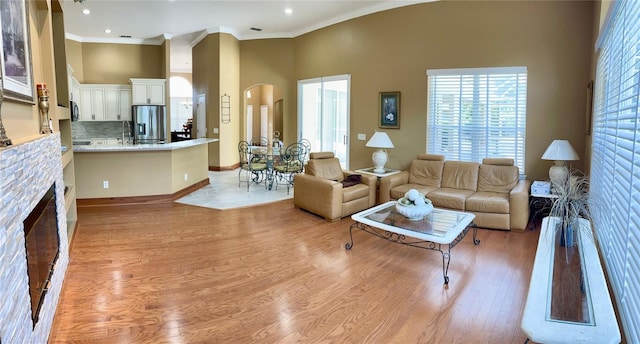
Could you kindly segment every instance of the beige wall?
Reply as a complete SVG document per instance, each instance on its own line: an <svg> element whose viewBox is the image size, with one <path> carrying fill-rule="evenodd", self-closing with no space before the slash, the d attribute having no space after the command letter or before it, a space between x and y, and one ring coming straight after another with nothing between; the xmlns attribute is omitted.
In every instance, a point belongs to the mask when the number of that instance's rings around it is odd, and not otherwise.
<svg viewBox="0 0 640 344"><path fill-rule="evenodd" d="M239 42L232 35L215 33L207 36L192 49L193 72L194 99L200 94L205 94L206 98L207 128L207 137L219 138L218 142L209 145L209 165L214 169L226 169L235 167L238 163L237 145L240 138L240 125L239 120L241 103L239 86L240 60ZM223 123L220 113L221 105L221 97L226 94L230 96L231 106L231 123ZM218 134L213 133L214 128L218 128Z"/></svg>
<svg viewBox="0 0 640 344"><path fill-rule="evenodd" d="M164 63L165 61L164 46L154 45L116 44L86 43L81 43L82 79L76 77L80 83L94 84L129 84L129 78L162 78L166 75ZM77 63L78 58L76 56L70 59L69 63ZM72 64L74 72L79 68Z"/></svg>
<svg viewBox="0 0 640 344"><path fill-rule="evenodd" d="M537 1L443 1L406 7L374 14L339 24L295 38L295 79L299 79L347 73L351 74L351 140L350 153L351 169L371 166L370 149L364 147L366 141L355 141L356 133L365 133L369 138L377 128L378 94L384 91L400 91L402 95L400 129L387 130L396 148L389 150L390 160L388 167L405 169L415 155L426 150L427 69L447 68L511 66L528 66L528 92L525 172L531 179L546 178L551 163L539 159L552 139L568 138L579 153L584 151L585 88L589 80L593 7L593 2ZM295 116L288 116L287 121L293 121ZM582 168L580 160L576 167Z"/></svg>
<svg viewBox="0 0 640 344"><path fill-rule="evenodd" d="M266 39L264 40L254 40L240 41L240 89L243 93L254 86L270 84L274 86L273 100L283 99L284 107L284 118L282 137L287 144L297 139L296 129L297 113L295 106L296 102L297 81L294 74L294 39ZM242 123L241 130L245 130L246 126L244 117L246 104L241 104L243 110L241 111ZM254 104L254 114L259 114L259 105ZM258 127L254 121L254 128ZM244 131L240 137L244 137Z"/></svg>
<svg viewBox="0 0 640 344"><path fill-rule="evenodd" d="M193 87L194 97L194 102L199 94L204 94L206 103L207 127L206 137L213 138L219 138L219 134L213 134L211 129L219 127L219 110L220 102L218 96L219 92L220 38L220 34L210 34L192 48ZM219 152L220 148L220 142L209 143L209 157L208 155L209 166L220 166ZM197 121L194 117L194 124L197 130Z"/></svg>
<svg viewBox="0 0 640 344"><path fill-rule="evenodd" d="M67 39L66 41L67 53L67 62L73 69L73 76L78 80L84 80L84 76L83 71L84 65L82 57L82 44L76 41Z"/></svg>
<svg viewBox="0 0 640 344"><path fill-rule="evenodd" d="M239 41L229 34L220 34L220 62L219 69L220 81L219 92L217 96L218 102L224 94L230 95L231 106L230 110L231 114L231 121L228 123L222 123L222 117L218 116L219 120L216 125L219 129L219 164L216 166L225 167L235 166L239 160L237 146L240 139L240 115L241 97L239 80L240 78L240 54ZM220 112L220 103L217 108L211 108L213 112Z"/></svg>

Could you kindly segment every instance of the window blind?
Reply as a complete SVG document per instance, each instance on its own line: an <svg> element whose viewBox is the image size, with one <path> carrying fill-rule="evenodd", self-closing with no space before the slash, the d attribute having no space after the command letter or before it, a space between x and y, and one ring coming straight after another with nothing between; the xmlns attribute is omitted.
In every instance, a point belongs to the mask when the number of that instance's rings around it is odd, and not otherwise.
<svg viewBox="0 0 640 344"><path fill-rule="evenodd" d="M427 152L444 155L448 160L481 161L486 157L498 157L513 158L521 173L524 174L524 161L527 72L526 67L502 67L500 68L475 68L427 70L428 82L428 103Z"/></svg>
<svg viewBox="0 0 640 344"><path fill-rule="evenodd" d="M640 343L640 294L640 118L638 111L640 56L640 2L632 1L614 2L607 26L600 38L601 49L597 64L594 97L594 113L592 151L590 202L594 226L622 322L627 342Z"/></svg>

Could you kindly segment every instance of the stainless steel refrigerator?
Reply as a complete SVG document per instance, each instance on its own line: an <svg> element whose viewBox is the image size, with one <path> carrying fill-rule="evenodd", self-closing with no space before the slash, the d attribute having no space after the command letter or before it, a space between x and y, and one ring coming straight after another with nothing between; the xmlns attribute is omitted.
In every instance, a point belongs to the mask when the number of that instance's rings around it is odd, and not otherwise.
<svg viewBox="0 0 640 344"><path fill-rule="evenodd" d="M134 144L166 143L166 115L165 106L159 105L134 105L132 108L132 119Z"/></svg>

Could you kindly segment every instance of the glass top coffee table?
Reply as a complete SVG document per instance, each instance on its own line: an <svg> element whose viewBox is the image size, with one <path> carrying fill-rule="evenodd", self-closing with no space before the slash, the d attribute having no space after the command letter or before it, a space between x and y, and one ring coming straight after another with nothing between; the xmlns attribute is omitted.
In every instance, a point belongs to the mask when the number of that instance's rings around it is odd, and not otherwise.
<svg viewBox="0 0 640 344"><path fill-rule="evenodd" d="M445 285L449 283L448 271L451 249L465 237L470 228L473 228L473 241L476 246L481 242L476 238L477 228L472 222L476 215L469 213L435 208L432 212L419 221L411 221L396 211L396 201L390 201L350 216L355 222L349 227L350 241L344 245L348 251L353 247L353 229L355 228L396 243L441 252L443 259L443 276Z"/></svg>

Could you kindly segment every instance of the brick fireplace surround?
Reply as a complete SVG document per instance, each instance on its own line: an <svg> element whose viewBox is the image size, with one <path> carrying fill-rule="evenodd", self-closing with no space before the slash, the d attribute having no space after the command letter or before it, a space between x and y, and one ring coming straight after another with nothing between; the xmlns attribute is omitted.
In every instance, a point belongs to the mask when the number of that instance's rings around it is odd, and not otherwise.
<svg viewBox="0 0 640 344"><path fill-rule="evenodd" d="M40 136L26 142L5 148L0 148L0 343L46 343L50 333L69 259L63 175L61 161L60 133L55 133L50 135ZM32 323L23 221L55 181L56 185L55 191L60 252L48 291L45 296L38 320L34 328Z"/></svg>

